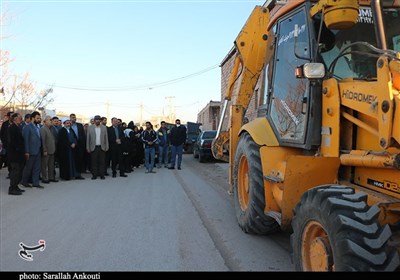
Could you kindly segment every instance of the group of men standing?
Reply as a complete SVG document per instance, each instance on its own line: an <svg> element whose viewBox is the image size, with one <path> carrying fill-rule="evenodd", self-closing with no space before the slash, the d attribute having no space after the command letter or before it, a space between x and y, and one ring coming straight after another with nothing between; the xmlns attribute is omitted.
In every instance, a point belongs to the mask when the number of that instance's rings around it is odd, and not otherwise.
<svg viewBox="0 0 400 280"><path fill-rule="evenodd" d="M69 118L63 119L63 126L61 126L58 118L47 116L42 123L42 119L39 112L35 111L30 114L26 114L24 123L20 114L11 112L7 113L8 119L2 124L1 131L1 138L3 145L6 150L6 154L10 180L9 195L21 195L25 190L19 188L19 185L29 188L44 188L40 183L40 177L42 183L59 182L55 178L55 164L56 156L60 169L60 179L69 180L72 176L76 179L85 179L81 176L82 168L81 148L85 143L85 135L82 124L77 123L75 114L71 114Z"/></svg>
<svg viewBox="0 0 400 280"><path fill-rule="evenodd" d="M20 183L25 186L30 187L44 188L39 184L41 167L41 161L47 159L47 149L46 154L42 154L42 136L47 126L40 127L41 119L40 113L36 111L24 118L26 120L23 124L22 116L18 113L8 112L8 119L2 124L1 133L1 140L6 150L10 181L9 194L14 195L20 195L25 191L17 187ZM53 174L52 180L55 181ZM46 142L46 147L49 145ZM31 181L32 185L29 184Z"/></svg>
<svg viewBox="0 0 400 280"><path fill-rule="evenodd" d="M10 182L9 195L21 195L25 190L19 188L19 184L28 188L45 188L40 183L40 176L42 183L59 182L55 178L55 164L56 160L59 166L61 179L66 180L73 178L83 180L81 173L86 171L85 154L91 156L89 165L93 180L98 178L104 179L107 174L107 166L111 162L112 177L116 177L118 168L120 177L127 177L126 172L130 172L133 162L125 160L129 152L126 144L134 142L144 147L146 173L156 173L153 169L155 165L155 150L158 149L158 169L163 165L174 170L177 156L177 169L181 169L183 145L186 140L186 129L177 118L173 127L170 131L163 120L159 131L154 131L151 123L146 121L146 129L142 132L132 125L124 129L118 124L118 118L112 118L110 127L105 126L104 119L97 114L94 118L93 123L85 129L83 125L76 122L76 115L72 114L60 121L57 117L46 116L42 123L41 114L36 111L26 115L24 121L19 113L8 112L7 118L3 123L0 131L2 143L6 151ZM168 149L171 145L171 163L168 167Z"/></svg>
<svg viewBox="0 0 400 280"><path fill-rule="evenodd" d="M176 119L175 124L170 131L166 126L166 122L162 120L160 129L156 132L153 129L151 122L146 122L146 130L143 131L142 136L142 142L144 143L145 153L145 161L146 173L156 173L153 169L155 165L155 150L158 145L158 168L160 168L163 163L164 167L168 167L168 149L171 145L171 161L169 169L175 169L176 159L178 157L177 166L178 170L181 170L182 157L183 151L183 145L186 140L186 127L181 124L179 119Z"/></svg>
<svg viewBox="0 0 400 280"><path fill-rule="evenodd" d="M121 126L118 125L118 118L112 118L111 121L112 125L109 127L104 126L101 121L102 119L98 114L94 118L94 123L87 128L86 143L87 151L90 155L90 167L92 174L92 179L94 180L100 177L100 179L105 179L106 171L106 164L110 161L111 163L112 175L115 179L117 172L117 167L119 167L119 175L122 177L128 177L125 173L127 168L124 164L123 157L123 144L125 136Z"/></svg>

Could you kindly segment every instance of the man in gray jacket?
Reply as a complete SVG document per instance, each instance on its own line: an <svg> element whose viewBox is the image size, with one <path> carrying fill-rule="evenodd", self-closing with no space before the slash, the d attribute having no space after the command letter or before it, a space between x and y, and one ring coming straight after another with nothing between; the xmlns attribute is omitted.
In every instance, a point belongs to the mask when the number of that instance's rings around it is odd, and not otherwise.
<svg viewBox="0 0 400 280"><path fill-rule="evenodd" d="M105 155L109 148L107 129L104 125L101 124L101 118L98 114L94 118L94 124L89 126L87 132L86 145L88 153L90 153L91 160L91 164L92 180L96 180L99 175L101 179L105 179L104 174L105 176Z"/></svg>
<svg viewBox="0 0 400 280"><path fill-rule="evenodd" d="M41 171L42 182L47 184L50 182L59 182L55 178L55 157L56 145L54 136L50 129L52 125L52 120L50 116L46 116L43 123L44 125L41 127L40 132L42 143Z"/></svg>

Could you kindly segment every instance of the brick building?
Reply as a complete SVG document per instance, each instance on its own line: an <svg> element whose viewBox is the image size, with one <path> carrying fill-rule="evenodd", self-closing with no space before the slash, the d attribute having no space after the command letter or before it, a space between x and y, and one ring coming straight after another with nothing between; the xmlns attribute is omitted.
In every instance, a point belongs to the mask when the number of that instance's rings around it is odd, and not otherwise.
<svg viewBox="0 0 400 280"><path fill-rule="evenodd" d="M220 65L221 69L221 90L220 95L221 101L211 101L197 114L197 122L203 123L202 130L216 130L220 121L221 114L225 99L225 96L236 56L236 49L232 48L228 54L223 60ZM261 88L263 84L263 75L261 75L256 87L248 108L245 115L250 121L256 118L259 105L263 103L263 96ZM224 118L222 130L226 130L229 123L230 109L232 102L235 102L236 96L237 88L241 81L239 80L235 82L232 96L232 100L228 102L227 110Z"/></svg>
<svg viewBox="0 0 400 280"><path fill-rule="evenodd" d="M211 101L198 113L197 118L197 122L202 124L202 130L216 130L218 126L220 115L221 102L217 101Z"/></svg>
<svg viewBox="0 0 400 280"><path fill-rule="evenodd" d="M264 95L265 79L265 74L266 73L262 72L257 83L252 97L246 112L245 116L249 121L254 120L257 116L265 115L264 101L265 93ZM221 107L220 112L222 112L228 85L236 56L237 56L236 49L233 47L228 53L222 61L220 65L221 69L221 100L220 105ZM237 81L234 83L234 87L232 95L231 101L228 102L227 109L223 122L222 130L226 131L229 124L230 110L232 102L235 103L238 87L241 83L240 76ZM280 1L281 3L274 8L271 12L273 15L286 1ZM208 107L208 105L198 114L198 119L201 118L200 114L204 114ZM267 0L263 6L268 6L271 0ZM219 115L217 124L217 128L219 122L220 114ZM239 67L238 76L240 75L240 69ZM238 30L239 35L240 30Z"/></svg>
<svg viewBox="0 0 400 280"><path fill-rule="evenodd" d="M228 85L231 73L233 68L236 55L236 49L232 48L228 54L223 60L220 65L221 69L221 111L224 103L225 95L228 89ZM263 94L264 76L262 72L255 88L254 92L246 112L245 117L250 121L256 118L258 109L261 103L263 105ZM223 130L226 130L227 126L229 122L230 112L230 107L232 103L236 101L238 86L241 82L240 78L234 83L234 87L232 95L231 101L228 102L227 110L225 116L223 126ZM237 74L240 75L240 68Z"/></svg>

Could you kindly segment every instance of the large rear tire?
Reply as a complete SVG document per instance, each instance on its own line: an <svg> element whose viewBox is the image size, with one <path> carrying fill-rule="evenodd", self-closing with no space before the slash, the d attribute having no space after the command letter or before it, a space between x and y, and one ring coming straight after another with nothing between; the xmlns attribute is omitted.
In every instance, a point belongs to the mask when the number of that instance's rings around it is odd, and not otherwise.
<svg viewBox="0 0 400 280"><path fill-rule="evenodd" d="M275 232L279 229L278 223L272 218L264 214L265 203L263 177L260 155L260 147L256 144L248 133L244 133L241 137L238 144L234 164L234 198L236 215L239 225L245 233L264 234Z"/></svg>
<svg viewBox="0 0 400 280"><path fill-rule="evenodd" d="M353 188L336 185L330 185L312 189L303 194L300 202L295 209L295 215L292 221L293 233L291 237L291 243L293 251L293 260L297 270L306 271L394 271L399 265L399 257L397 251L386 243L392 234L388 225L382 226L377 222L380 211L377 205L369 207L367 203L367 194L360 192L355 193Z"/></svg>

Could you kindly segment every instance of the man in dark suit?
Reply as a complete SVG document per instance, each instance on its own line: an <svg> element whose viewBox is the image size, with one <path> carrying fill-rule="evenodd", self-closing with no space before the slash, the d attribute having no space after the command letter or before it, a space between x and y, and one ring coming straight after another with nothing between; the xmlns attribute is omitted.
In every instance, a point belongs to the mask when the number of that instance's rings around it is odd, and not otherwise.
<svg viewBox="0 0 400 280"><path fill-rule="evenodd" d="M8 152L8 159L10 167L10 185L8 195L21 195L24 190L19 189L18 185L22 178L22 172L24 164L24 140L21 131L19 127L22 121L22 116L18 113L13 113L10 118L11 124L8 128L7 132Z"/></svg>
<svg viewBox="0 0 400 280"><path fill-rule="evenodd" d="M106 153L105 158L105 176L109 176L109 173L108 175L107 170L110 166L110 154L109 149ZM108 121L107 117L101 117L101 124L105 126L107 129L107 119ZM94 122L93 123L94 125Z"/></svg>
<svg viewBox="0 0 400 280"><path fill-rule="evenodd" d="M61 127L61 122L57 116L54 116L52 119L52 126L50 127L50 131L51 131L54 137L56 146L56 150L54 156L55 167L59 167L58 153L57 148L58 135L60 130L61 130L62 126Z"/></svg>
<svg viewBox="0 0 400 280"><path fill-rule="evenodd" d="M20 124L19 128L20 127L21 132L22 132L24 127L28 124L30 123L31 119L30 120L31 114L29 113L27 114L25 114L24 119L24 121Z"/></svg>
<svg viewBox="0 0 400 280"><path fill-rule="evenodd" d="M51 125L50 130L52 133L57 144L58 134L62 127L60 123L62 123L61 122L57 116L54 116L52 119L52 127Z"/></svg>
<svg viewBox="0 0 400 280"><path fill-rule="evenodd" d="M170 134L171 150L171 165L168 169L175 169L176 155L178 159L177 165L179 171L180 169L181 171L181 166L183 150L183 144L185 143L187 135L186 132L186 127L182 125L181 124L179 119L176 119L175 124L175 125L171 130Z"/></svg>
<svg viewBox="0 0 400 280"><path fill-rule="evenodd" d="M11 124L10 119L11 115L15 112L10 112L12 111L8 112L5 118L5 120L2 124L0 132L0 138L2 142L3 146L3 149L5 149L5 153L3 156L3 161L7 164L8 168L8 169L9 174L11 170L9 165L8 164L7 153L8 155L7 149L8 151L8 142L7 135L8 135L7 131L10 124ZM9 176L8 174L7 179Z"/></svg>
<svg viewBox="0 0 400 280"><path fill-rule="evenodd" d="M119 165L120 175L122 177L127 177L123 164L123 162L122 157L123 159L122 150L122 139L125 137L121 127L118 126L118 119L114 117L111 120L112 125L106 129L108 132L109 150L112 168L112 177L116 178L116 169L117 165Z"/></svg>
<svg viewBox="0 0 400 280"><path fill-rule="evenodd" d="M78 141L76 149L77 163L76 169L81 173L85 173L86 169L83 163L84 161L84 155L86 151L86 138L84 128L82 124L77 122L76 121L76 116L73 112L72 114L70 114L71 129L74 131Z"/></svg>
<svg viewBox="0 0 400 280"><path fill-rule="evenodd" d="M39 184L40 173L41 167L41 143L40 130L41 116L39 112L35 111L31 114L31 122L24 127L23 131L23 135L25 147L25 154L26 162L23 173L22 181L22 185L26 187L31 187L28 183L31 178L32 180L33 187L42 188L44 187Z"/></svg>

